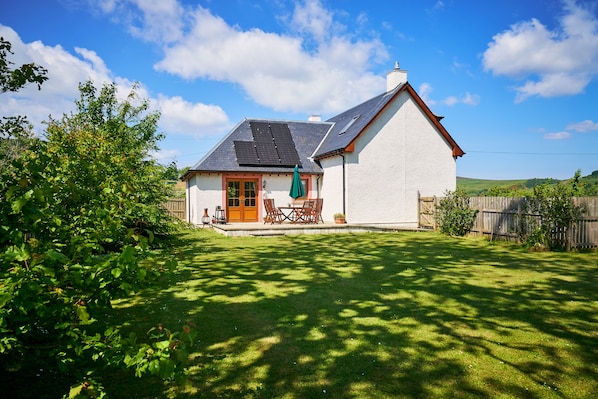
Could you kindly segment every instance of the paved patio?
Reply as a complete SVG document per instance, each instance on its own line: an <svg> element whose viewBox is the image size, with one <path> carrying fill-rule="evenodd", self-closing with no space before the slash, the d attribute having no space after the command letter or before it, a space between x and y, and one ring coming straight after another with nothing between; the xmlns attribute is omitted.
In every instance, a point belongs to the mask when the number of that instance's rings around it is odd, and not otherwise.
<svg viewBox="0 0 598 399"><path fill-rule="evenodd" d="M217 233L227 236L269 236L290 235L313 234L328 234L351 233L376 232L415 231L425 231L412 225L390 224L353 224L349 223L345 224L326 223L312 224L293 224L289 223L277 224L251 223L228 223L226 224L219 224L209 225L209 228L213 228ZM198 228L202 228L201 224Z"/></svg>

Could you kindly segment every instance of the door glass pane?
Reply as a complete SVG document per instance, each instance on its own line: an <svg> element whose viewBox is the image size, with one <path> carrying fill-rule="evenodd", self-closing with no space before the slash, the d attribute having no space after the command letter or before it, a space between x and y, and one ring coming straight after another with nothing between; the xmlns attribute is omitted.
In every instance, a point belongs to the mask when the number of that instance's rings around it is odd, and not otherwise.
<svg viewBox="0 0 598 399"><path fill-rule="evenodd" d="M255 207L256 205L256 183L253 181L246 181L244 184L244 198L245 200L244 205L248 207Z"/></svg>
<svg viewBox="0 0 598 399"><path fill-rule="evenodd" d="M240 205L240 182L238 181L229 181L228 183L227 192L228 206L231 207L239 207Z"/></svg>

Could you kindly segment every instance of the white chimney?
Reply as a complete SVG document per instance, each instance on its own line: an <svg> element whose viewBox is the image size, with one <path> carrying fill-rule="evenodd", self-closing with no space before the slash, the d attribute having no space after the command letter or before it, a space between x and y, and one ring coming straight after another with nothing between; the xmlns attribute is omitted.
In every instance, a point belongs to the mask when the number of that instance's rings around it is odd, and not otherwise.
<svg viewBox="0 0 598 399"><path fill-rule="evenodd" d="M309 122L321 122L321 115L310 115L308 119Z"/></svg>
<svg viewBox="0 0 598 399"><path fill-rule="evenodd" d="M395 61L395 65L393 70L387 73L387 93L394 89L399 85L407 82L407 71L399 69L399 63Z"/></svg>

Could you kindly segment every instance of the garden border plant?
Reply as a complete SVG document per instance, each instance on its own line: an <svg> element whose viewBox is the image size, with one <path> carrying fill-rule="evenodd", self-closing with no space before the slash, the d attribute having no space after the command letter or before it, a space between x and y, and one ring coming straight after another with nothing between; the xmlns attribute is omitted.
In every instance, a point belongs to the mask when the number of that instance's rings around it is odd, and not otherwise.
<svg viewBox="0 0 598 399"><path fill-rule="evenodd" d="M436 207L434 216L439 227L440 232L448 235L457 236L465 236L471 229L478 211L470 208L470 200L463 189L457 189L454 191L446 191L445 196L441 199Z"/></svg>
<svg viewBox="0 0 598 399"><path fill-rule="evenodd" d="M584 206L575 204L572 199L584 191L580 184L581 171L579 169L571 180L554 184L543 184L534 187L532 196L527 198L524 204L520 226L520 237L526 246L539 249L546 248L553 250L571 250L569 235L572 223L581 217L585 212Z"/></svg>

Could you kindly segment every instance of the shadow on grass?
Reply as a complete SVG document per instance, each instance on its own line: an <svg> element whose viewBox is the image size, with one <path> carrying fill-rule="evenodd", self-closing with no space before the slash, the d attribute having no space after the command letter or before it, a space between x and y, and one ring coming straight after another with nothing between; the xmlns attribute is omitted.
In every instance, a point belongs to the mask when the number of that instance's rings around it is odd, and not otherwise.
<svg viewBox="0 0 598 399"><path fill-rule="evenodd" d="M224 238L202 230L183 236L179 250L181 265L175 281L120 303L110 316L110 322L122 324L142 335L157 322L176 330L186 321L194 322L199 334L190 359L188 377L184 386L166 386L146 380L126 379L104 384L113 398L152 397L203 398L394 398L459 397L566 398L589 397L598 390L598 350L596 326L598 319L598 263L596 254L530 253L513 246L468 239L451 239L431 233L409 233L308 236L265 238Z"/></svg>
<svg viewBox="0 0 598 399"><path fill-rule="evenodd" d="M144 303L121 311L143 316L137 327L149 328L151 319L175 325L191 319L199 330L186 387L170 390L171 397L278 397L301 398L326 397L409 398L432 397L584 397L598 390L596 368L598 361L595 325L598 313L595 293L597 264L594 254L528 253L515 247L476 240L446 238L433 234L402 233L288 237L263 239L214 237L197 247L197 235L188 236L182 250L184 261L175 286L143 295Z"/></svg>

